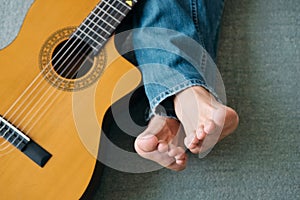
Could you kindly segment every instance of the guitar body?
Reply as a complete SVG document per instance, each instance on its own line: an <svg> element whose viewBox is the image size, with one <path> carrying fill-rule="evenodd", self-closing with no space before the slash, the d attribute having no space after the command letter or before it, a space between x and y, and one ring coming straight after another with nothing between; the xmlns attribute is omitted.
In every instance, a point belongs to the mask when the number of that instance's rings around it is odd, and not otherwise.
<svg viewBox="0 0 300 200"><path fill-rule="evenodd" d="M52 55L59 44L66 39L72 30L77 27L96 5L99 0L65 0L61 1L53 0L36 0L29 11L17 38L7 47L0 51L0 114L52 155L48 162L42 167L37 165L19 150L9 143L4 138L0 139L0 181L1 199L79 199L83 194L88 186L93 174L97 160L103 118L108 108L115 102L131 91L139 84L141 79L139 71L132 65L118 54L111 38L105 47L105 52L96 56L90 71L79 78L71 81L54 73L56 80L52 80L43 72L43 62L48 62L46 58ZM54 85L57 79L65 81L60 85ZM92 75L98 68L102 70L100 74ZM54 70L47 63L44 67L50 67L48 71ZM77 87L71 88L76 84L78 81ZM95 80L90 80L92 76Z"/></svg>

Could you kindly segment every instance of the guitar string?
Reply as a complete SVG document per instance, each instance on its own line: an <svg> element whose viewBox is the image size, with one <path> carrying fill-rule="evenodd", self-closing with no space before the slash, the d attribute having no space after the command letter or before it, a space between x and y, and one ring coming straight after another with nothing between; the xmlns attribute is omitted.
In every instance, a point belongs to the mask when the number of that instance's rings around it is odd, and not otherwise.
<svg viewBox="0 0 300 200"><path fill-rule="evenodd" d="M10 135L9 134L5 141L5 143L8 143L9 140L13 134L12 132ZM3 138L4 138L9 131L11 129L8 129L2 134ZM3 128L4 126L5 128L5 124L3 124L3 127L1 127L1 131ZM22 141L18 144L19 146ZM28 98L30 96L29 94ZM24 100L23 104L25 102ZM28 103L27 105L29 105ZM12 142L13 144L13 141Z"/></svg>
<svg viewBox="0 0 300 200"><path fill-rule="evenodd" d="M19 143L20 145L22 141L20 141ZM10 137L10 136L9 135L9 137ZM16 139L16 138L15 137L15 139Z"/></svg>
<svg viewBox="0 0 300 200"><path fill-rule="evenodd" d="M103 30L101 26L99 26L97 25L99 24L93 23L97 26L98 26L98 28L102 29ZM21 142L23 141L19 141L19 144L23 143ZM45 112L43 113L45 113L46 110L49 110L47 109L43 111ZM38 120L36 120L35 122L36 124ZM109 5L109 6L113 8L115 7L113 7ZM40 117L44 115L43 114L41 115L40 116ZM18 138L13 139L15 140ZM98 17L97 14L96 17ZM102 19L100 18L99 18L100 20ZM130 11L130 6L129 9ZM105 1L105 3L106 3L106 2ZM122 3L122 2L121 1L121 3ZM115 9L115 10L116 10L117 9ZM89 32L88 31L88 33L89 33ZM58 95L57 94L57 96L58 96ZM49 107L50 107L50 106L49 105ZM30 132L30 131L29 130L29 132Z"/></svg>
<svg viewBox="0 0 300 200"><path fill-rule="evenodd" d="M39 100L35 102L37 106L40 103L45 96L49 90L54 89L53 87L47 87L49 88L45 91L47 92L43 92L42 96L40 96ZM74 60L80 53L80 51L78 51L71 61L67 64L66 68L61 72L62 74L69 68L71 64ZM82 43L79 43L72 51L65 60L68 60L73 53L79 48ZM21 125L23 122L27 117L34 108L35 110L35 106L31 106L31 108L23 118L23 121L19 122ZM39 93L37 93L36 93L34 98L31 98L31 100L25 107L24 111L29 107L33 100L35 100L36 97L38 97ZM72 67L66 75L66 77L68 77L75 67L73 69ZM58 82L60 82L59 78L55 78L57 79L54 82L55 85ZM83 47L82 49L87 46L83 41ZM40 91L38 92L42 92L42 89L44 89L47 85L40 89ZM78 59L78 61L73 65L76 66L76 63L77 65L80 59ZM21 112L19 116L20 116L24 113ZM60 68L62 67L64 63L60 66ZM15 120L18 120L18 118L15 118ZM87 25L89 26L91 22ZM83 56L79 57L82 58L83 58ZM53 78L53 75L50 77ZM89 33L88 31L87 35Z"/></svg>
<svg viewBox="0 0 300 200"><path fill-rule="evenodd" d="M38 119L33 122L35 122L32 126L32 127L36 125L35 124L39 121L39 118L43 116L43 114L51 107L51 103L50 105L49 103L48 108L44 109L43 113L41 114L40 115ZM31 130L32 129L27 130L30 132ZM98 26L98 29L99 27L96 23L96 26ZM113 6L108 5L111 7ZM43 106L44 105L40 106L43 107ZM57 94L56 96L58 96ZM126 9L125 8L125 10L126 10ZM123 15L124 15L124 14L123 13ZM97 15L97 17L98 17L98 16ZM120 17L121 17L121 16L120 15ZM100 18L100 20L101 20L101 19ZM106 19L106 21L107 21L107 20ZM93 29L92 28L92 30L93 30ZM55 97L55 99L56 99L56 98ZM37 110L37 112L38 112L38 111Z"/></svg>
<svg viewBox="0 0 300 200"><path fill-rule="evenodd" d="M20 144L22 141L19 142L19 143ZM99 18L100 20L102 19L100 18ZM97 17L98 17L98 16L97 15ZM97 27L97 24L96 25ZM95 26L94 25L94 27L95 27ZM88 31L88 33L89 33L89 32ZM37 122L37 121L36 120L36 122Z"/></svg>
<svg viewBox="0 0 300 200"><path fill-rule="evenodd" d="M7 113L11 111L11 110L15 105L15 103L17 103L19 99L25 95L26 93L37 80L42 75L43 71L41 71L38 75L31 83L24 91L21 95L14 103L7 111L4 115L4 118L7 114ZM72 46L77 41L74 41L70 46L70 48L69 48L64 52L66 53ZM64 47L68 44L65 44L57 54L58 57L59 54L61 50L62 52L63 47ZM44 80L42 79L38 84L36 87L40 85L39 84ZM52 62L49 62L46 67L48 67L51 63ZM62 58L65 54L64 54L60 57ZM53 57L53 59L51 61L56 58L57 57ZM33 90L34 92L36 88L34 88ZM29 96L33 93L31 93L27 96ZM79 44L75 47L76 48L77 48ZM28 99L23 100L25 101ZM80 39L79 37L78 39ZM59 59L58 61L60 61Z"/></svg>
<svg viewBox="0 0 300 200"><path fill-rule="evenodd" d="M32 94L37 88L43 80L41 80L37 85L31 92L27 97L22 103L15 111L7 120L10 121L10 118L12 118L16 112L25 102ZM13 131L11 134L11 136L10 134L2 144L9 143L9 138L13 135ZM5 137L6 135L10 130L11 129L7 129L2 135L2 137ZM12 120L12 124L16 125L15 124L15 122L18 118L17 116L13 122ZM5 124L1 127L0 131L2 131L3 127L4 129L6 125ZM18 114L20 117L23 112L22 112ZM74 41L74 42L70 47L71 49L72 45L77 41ZM79 44L74 48L76 49L80 44ZM33 99L31 98L30 104L34 98ZM28 102L27 106L30 105ZM20 145L22 141L18 144ZM49 64L46 66L49 66L50 62ZM23 119L24 120L26 117L23 118ZM68 51L67 49L66 53ZM6 115L5 113L4 117ZM18 127L18 125L15 126ZM62 58L64 55L63 53L63 55ZM39 77L40 73L38 76ZM24 111L26 108L23 110ZM78 39L80 39L79 37ZM20 122L19 124L21 124ZM22 139L24 139L23 137ZM7 112L8 114L8 111Z"/></svg>
<svg viewBox="0 0 300 200"><path fill-rule="evenodd" d="M99 21L98 19L97 23ZM91 23L87 24L90 25L90 24ZM90 32L89 30L88 34ZM101 18L100 19L101 21ZM108 20L107 19L107 21L108 21ZM97 24L96 23L96 25L97 25Z"/></svg>
<svg viewBox="0 0 300 200"><path fill-rule="evenodd" d="M74 48L76 48L79 46L77 45L78 46ZM72 51L71 53L73 53ZM89 24L88 23L88 25L89 25ZM97 24L96 23L96 25L97 25ZM94 27L95 27L95 26L94 25ZM88 33L89 33L89 32L88 31ZM63 57L63 56L62 55L62 57ZM69 58L69 57L68 56L68 58Z"/></svg>
<svg viewBox="0 0 300 200"><path fill-rule="evenodd" d="M37 109L35 114L40 112L38 111L45 106L43 105L47 102L46 101L50 99L51 97L52 96L48 96L48 99L47 98L45 102L44 100L44 102L40 107L38 110ZM54 90L50 95L52 95L56 92ZM69 74L72 70L71 69L67 75L68 77ZM34 115L32 115L31 119L33 119ZM41 117L44 115L40 115ZM28 124L30 120L29 120L27 124ZM39 120L35 120L36 122ZM101 20L101 18L98 19ZM94 25L93 29L95 27ZM73 61L69 62L72 63L72 62ZM51 106L49 105L48 105L49 107ZM50 89L49 87L48 90ZM54 102L53 100L52 103ZM112 0L114 1L116 0ZM78 69L77 71L79 71ZM57 95L58 97L58 94ZM25 127L26 129L26 126Z"/></svg>
<svg viewBox="0 0 300 200"><path fill-rule="evenodd" d="M105 0L102 1L105 3L106 3ZM100 11L104 11L101 9L100 7ZM96 24L97 25L92 27L94 28L95 27L98 25ZM90 29L89 32L87 34L91 33L90 32ZM116 2L121 3L119 1ZM91 21L90 23L87 25L90 25ZM99 6L99 5L100 4L96 5ZM95 22L97 23L99 21ZM76 39L78 39L77 37ZM115 1L114 2L115 4ZM99 7L98 6L98 8L99 8ZM104 13L103 12L103 14L104 14ZM98 17L98 16L97 15L97 17ZM87 17L87 19L88 19L88 18ZM101 21L101 18L100 19ZM82 24L83 24L83 23L82 22ZM79 39L80 39L80 38L79 37Z"/></svg>
<svg viewBox="0 0 300 200"><path fill-rule="evenodd" d="M32 83L32 84L36 82L36 79L40 77L41 73L40 73ZM65 53L72 47L72 45L75 44L76 41L74 41L73 44L72 44L71 43L70 48L67 49ZM4 118L6 116L8 112L10 112L11 109L10 109L4 114ZM36 87L40 86L39 85L39 83L40 83L44 80L42 79L38 84ZM74 48L76 49L80 44L79 44ZM35 91L37 89L35 88L31 91ZM28 97L33 94L31 93L28 95ZM48 66L52 63L48 63L47 67ZM64 54L60 57L62 58L65 54ZM32 85L28 86L28 88L32 87L30 86ZM77 38L75 39L79 39L81 38ZM14 112L12 116L15 114ZM63 45L65 46L68 44ZM25 101L28 99L23 100ZM11 107L14 107L14 103L13 106ZM60 53L56 54L59 55L59 54ZM55 58L54 56L53 60ZM84 37L83 39L85 39ZM61 49L63 49L62 47ZM59 59L58 61L60 61Z"/></svg>

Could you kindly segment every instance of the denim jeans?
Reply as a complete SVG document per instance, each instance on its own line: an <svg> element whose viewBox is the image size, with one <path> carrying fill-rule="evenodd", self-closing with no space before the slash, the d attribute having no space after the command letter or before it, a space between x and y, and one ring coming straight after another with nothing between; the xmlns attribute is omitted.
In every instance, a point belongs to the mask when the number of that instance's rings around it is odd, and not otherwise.
<svg viewBox="0 0 300 200"><path fill-rule="evenodd" d="M219 101L225 103L225 94L222 80L215 64L220 23L224 4L224 0L140 0L135 6L132 16L132 26L133 30L132 35L132 41L137 65L142 74L144 87L150 106L149 118L157 112L157 107L167 100L172 101L172 97L182 90L192 86L202 86L212 93ZM164 112L167 116L176 118L175 114Z"/></svg>

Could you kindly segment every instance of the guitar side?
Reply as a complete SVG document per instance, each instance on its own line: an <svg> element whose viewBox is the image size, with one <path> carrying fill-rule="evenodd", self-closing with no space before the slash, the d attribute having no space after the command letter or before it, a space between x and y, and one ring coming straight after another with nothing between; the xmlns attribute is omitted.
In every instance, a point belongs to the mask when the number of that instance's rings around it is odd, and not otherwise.
<svg viewBox="0 0 300 200"><path fill-rule="evenodd" d="M32 139L50 153L52 156L43 168L39 166L27 157L20 151L7 143L4 139L0 139L0 178L1 198L6 199L79 199L89 184L95 168L99 145L102 121L106 111L112 104L135 88L139 83L141 78L138 70L117 53L112 38L106 45L106 64L100 78L94 83L78 91L72 92L54 87L41 75L37 80L43 87L39 87L39 90L33 89L25 90L41 72L39 60L42 46L53 33L64 28L78 26L99 1L95 0L88 1L78 0L68 0L60 1L50 0L44 1L36 0L28 12L22 27L15 41L0 52L0 65L1 69L0 80L0 114L4 115L23 93L39 95L41 100L33 99L32 104L38 107L27 107L17 102L16 107L20 106L30 113L40 113L36 116L31 116L22 111L15 115L12 111L6 116ZM121 84L122 88L116 89L116 85L123 79L125 73L130 75L126 84ZM39 92L48 94L42 97ZM25 97L20 99L25 101Z"/></svg>

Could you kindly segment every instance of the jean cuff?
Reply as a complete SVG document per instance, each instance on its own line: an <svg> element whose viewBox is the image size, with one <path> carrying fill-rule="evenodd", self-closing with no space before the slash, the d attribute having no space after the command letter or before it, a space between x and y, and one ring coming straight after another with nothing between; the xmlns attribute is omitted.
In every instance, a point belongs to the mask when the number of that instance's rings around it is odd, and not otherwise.
<svg viewBox="0 0 300 200"><path fill-rule="evenodd" d="M216 99L218 101L222 104L222 102L218 96L212 88L208 86L202 81L193 79L194 80L188 80L180 84L176 85L176 86L165 91L160 94L150 102L150 107L146 114L146 121L150 120L153 116L158 115L171 118L178 120L178 118L175 111L174 102L175 95L182 91L190 87L196 86L200 86L204 88L210 92Z"/></svg>

